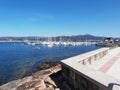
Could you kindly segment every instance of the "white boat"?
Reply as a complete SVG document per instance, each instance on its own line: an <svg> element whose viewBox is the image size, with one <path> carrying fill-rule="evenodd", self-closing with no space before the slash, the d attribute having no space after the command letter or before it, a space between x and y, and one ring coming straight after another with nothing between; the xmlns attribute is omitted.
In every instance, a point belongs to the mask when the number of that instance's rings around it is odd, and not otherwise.
<svg viewBox="0 0 120 90"><path fill-rule="evenodd" d="M35 45L34 41L32 44L31 42L31 45Z"/></svg>
<svg viewBox="0 0 120 90"><path fill-rule="evenodd" d="M40 47L35 47L35 50L40 50Z"/></svg>
<svg viewBox="0 0 120 90"><path fill-rule="evenodd" d="M53 44L48 44L47 46L49 47L53 47Z"/></svg>
<svg viewBox="0 0 120 90"><path fill-rule="evenodd" d="M31 45L31 43L29 42L24 43L27 45Z"/></svg>
<svg viewBox="0 0 120 90"><path fill-rule="evenodd" d="M49 47L53 47L53 45L54 45L52 41L52 37L48 37L47 47L48 46Z"/></svg>

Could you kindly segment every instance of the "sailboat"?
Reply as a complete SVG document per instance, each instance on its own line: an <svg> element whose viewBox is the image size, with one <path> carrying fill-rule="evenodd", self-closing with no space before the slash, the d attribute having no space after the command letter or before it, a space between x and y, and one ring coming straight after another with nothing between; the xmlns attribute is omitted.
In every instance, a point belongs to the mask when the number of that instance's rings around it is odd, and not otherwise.
<svg viewBox="0 0 120 90"><path fill-rule="evenodd" d="M48 37L48 42L47 46L49 47L53 47L52 38L53 37Z"/></svg>
<svg viewBox="0 0 120 90"><path fill-rule="evenodd" d="M27 45L31 45L31 43L27 38L27 36L25 40L24 39L24 44Z"/></svg>
<svg viewBox="0 0 120 90"><path fill-rule="evenodd" d="M42 43L38 40L38 36L35 44L36 45L40 45Z"/></svg>
<svg viewBox="0 0 120 90"><path fill-rule="evenodd" d="M39 48L37 45L41 44L38 42L38 36L35 44L37 46L35 46L35 50L40 50L40 46Z"/></svg>

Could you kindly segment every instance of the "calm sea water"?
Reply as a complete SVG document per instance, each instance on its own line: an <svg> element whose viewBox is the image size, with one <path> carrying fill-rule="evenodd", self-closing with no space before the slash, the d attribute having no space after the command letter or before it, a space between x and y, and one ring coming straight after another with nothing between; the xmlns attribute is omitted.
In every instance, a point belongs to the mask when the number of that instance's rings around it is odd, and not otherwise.
<svg viewBox="0 0 120 90"><path fill-rule="evenodd" d="M26 73L30 73L36 70L36 66L46 61L59 60L60 60L77 55L83 53L100 48L101 47L96 47L95 45L87 46L75 46L77 47L69 46L66 47L62 46L55 46L50 48L46 46L38 46L42 49L38 50L35 50L35 46L29 45L25 45L22 43L0 43L0 84L2 84L14 79L22 77L26 75Z"/></svg>

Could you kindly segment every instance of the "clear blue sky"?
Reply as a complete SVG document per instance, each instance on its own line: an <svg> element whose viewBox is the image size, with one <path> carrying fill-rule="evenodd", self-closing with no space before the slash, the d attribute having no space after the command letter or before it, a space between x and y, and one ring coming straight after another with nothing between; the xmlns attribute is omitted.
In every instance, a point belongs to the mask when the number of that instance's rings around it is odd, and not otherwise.
<svg viewBox="0 0 120 90"><path fill-rule="evenodd" d="M103 36L107 36L120 37L120 0L0 0L0 36L49 36L66 35L70 35L89 34Z"/></svg>

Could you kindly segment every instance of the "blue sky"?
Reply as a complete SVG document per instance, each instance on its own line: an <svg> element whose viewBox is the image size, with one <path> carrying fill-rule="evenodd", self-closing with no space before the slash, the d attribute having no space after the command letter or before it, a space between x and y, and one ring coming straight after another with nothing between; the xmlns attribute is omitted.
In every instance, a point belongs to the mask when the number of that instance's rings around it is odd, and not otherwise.
<svg viewBox="0 0 120 90"><path fill-rule="evenodd" d="M48 36L67 35L72 35L89 34L103 36L107 36L120 37L120 0L0 0L0 36Z"/></svg>

